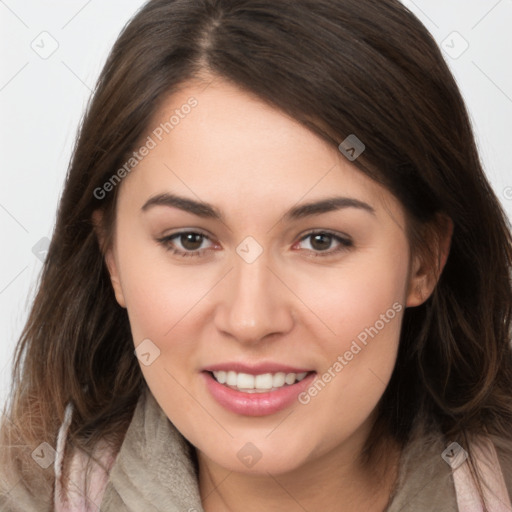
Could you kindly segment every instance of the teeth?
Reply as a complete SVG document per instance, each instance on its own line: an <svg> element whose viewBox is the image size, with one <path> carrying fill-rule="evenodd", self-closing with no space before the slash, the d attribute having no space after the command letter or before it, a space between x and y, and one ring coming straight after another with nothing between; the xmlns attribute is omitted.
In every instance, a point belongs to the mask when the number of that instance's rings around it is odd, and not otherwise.
<svg viewBox="0 0 512 512"><path fill-rule="evenodd" d="M237 384L237 373L233 371L228 371L227 374L226 383L231 386L236 386Z"/></svg>
<svg viewBox="0 0 512 512"><path fill-rule="evenodd" d="M273 378L272 374L268 373L267 374L257 375L254 380L254 388L259 389L265 389L270 390L273 386Z"/></svg>
<svg viewBox="0 0 512 512"><path fill-rule="evenodd" d="M286 374L283 372L278 372L280 373L276 373L273 377L273 387L281 387L285 384L285 380Z"/></svg>
<svg viewBox="0 0 512 512"><path fill-rule="evenodd" d="M238 373L234 371L214 371L213 375L218 382L245 392L252 393L262 392L280 388L286 385L291 385L302 380L306 377L307 372L297 373L290 373L278 372L274 374L269 373L254 375L243 373Z"/></svg>
<svg viewBox="0 0 512 512"><path fill-rule="evenodd" d="M294 373L290 373L286 375L285 379L285 383L289 385L293 384L295 382L296 378L296 374Z"/></svg>
<svg viewBox="0 0 512 512"><path fill-rule="evenodd" d="M227 372L223 371L220 371L216 372L216 378L219 383L224 384L227 382Z"/></svg>
<svg viewBox="0 0 512 512"><path fill-rule="evenodd" d="M254 389L255 387L255 378L253 375L242 373L238 373L236 386L241 389Z"/></svg>

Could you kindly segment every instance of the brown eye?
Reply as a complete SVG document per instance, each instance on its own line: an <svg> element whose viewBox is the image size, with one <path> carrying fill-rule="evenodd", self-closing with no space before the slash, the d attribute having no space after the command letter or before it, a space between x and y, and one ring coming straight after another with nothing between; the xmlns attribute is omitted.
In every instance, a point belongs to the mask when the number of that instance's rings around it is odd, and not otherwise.
<svg viewBox="0 0 512 512"><path fill-rule="evenodd" d="M305 249L314 256L326 256L333 255L342 251L347 250L354 246L350 238L341 236L333 233L319 231L317 232L310 233L300 239L299 244L306 244L301 248Z"/></svg>
<svg viewBox="0 0 512 512"><path fill-rule="evenodd" d="M202 234L196 233L185 233L179 235L179 239L183 248L187 250L194 251L199 249L203 243L204 237Z"/></svg>
<svg viewBox="0 0 512 512"><path fill-rule="evenodd" d="M167 250L178 256L205 256L205 253L215 248L215 244L213 243L208 235L199 232L191 231L182 231L156 240Z"/></svg>
<svg viewBox="0 0 512 512"><path fill-rule="evenodd" d="M332 235L320 233L321 234L317 234L311 235L311 244L312 248L319 251L323 251L329 249L331 245L333 239Z"/></svg>

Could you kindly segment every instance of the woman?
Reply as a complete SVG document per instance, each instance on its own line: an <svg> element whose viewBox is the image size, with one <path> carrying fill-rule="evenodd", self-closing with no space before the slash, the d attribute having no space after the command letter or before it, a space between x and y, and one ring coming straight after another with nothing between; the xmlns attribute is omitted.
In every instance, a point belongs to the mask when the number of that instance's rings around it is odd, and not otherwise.
<svg viewBox="0 0 512 512"><path fill-rule="evenodd" d="M510 343L512 242L505 216L482 170L464 103L434 41L419 21L396 0L196 1L151 0L129 23L112 49L80 131L36 301L18 347L12 398L2 429L2 510L203 510L207 512L249 510L440 511L509 510L512 487L512 351Z"/></svg>

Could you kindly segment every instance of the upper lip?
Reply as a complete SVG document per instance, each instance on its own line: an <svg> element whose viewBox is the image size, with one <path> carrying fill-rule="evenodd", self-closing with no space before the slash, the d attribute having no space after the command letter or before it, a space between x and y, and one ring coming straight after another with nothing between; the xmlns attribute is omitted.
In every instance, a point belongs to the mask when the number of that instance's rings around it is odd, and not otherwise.
<svg viewBox="0 0 512 512"><path fill-rule="evenodd" d="M226 362L217 364L209 365L203 368L203 371L207 371L211 372L216 371L234 371L238 373L244 373L254 375L269 373L276 373L280 372L287 373L303 373L312 371L311 368L295 367L288 365L275 362L262 362L255 364L249 364L238 362Z"/></svg>

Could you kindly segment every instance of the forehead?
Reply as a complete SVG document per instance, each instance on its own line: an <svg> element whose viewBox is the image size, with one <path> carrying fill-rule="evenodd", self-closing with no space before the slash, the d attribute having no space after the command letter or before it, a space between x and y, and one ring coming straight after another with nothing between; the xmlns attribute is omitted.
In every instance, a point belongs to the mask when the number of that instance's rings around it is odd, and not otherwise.
<svg viewBox="0 0 512 512"><path fill-rule="evenodd" d="M249 214L267 209L288 208L294 204L336 194L349 196L376 205L386 202L386 208L400 208L391 194L356 168L339 151L295 120L251 94L223 80L217 79L210 83L191 83L183 85L180 90L166 97L150 122L137 147L145 145L151 148L124 181L125 193L141 207L148 196L169 192L202 199L219 206L224 211L228 201L230 209L239 215Z"/></svg>

